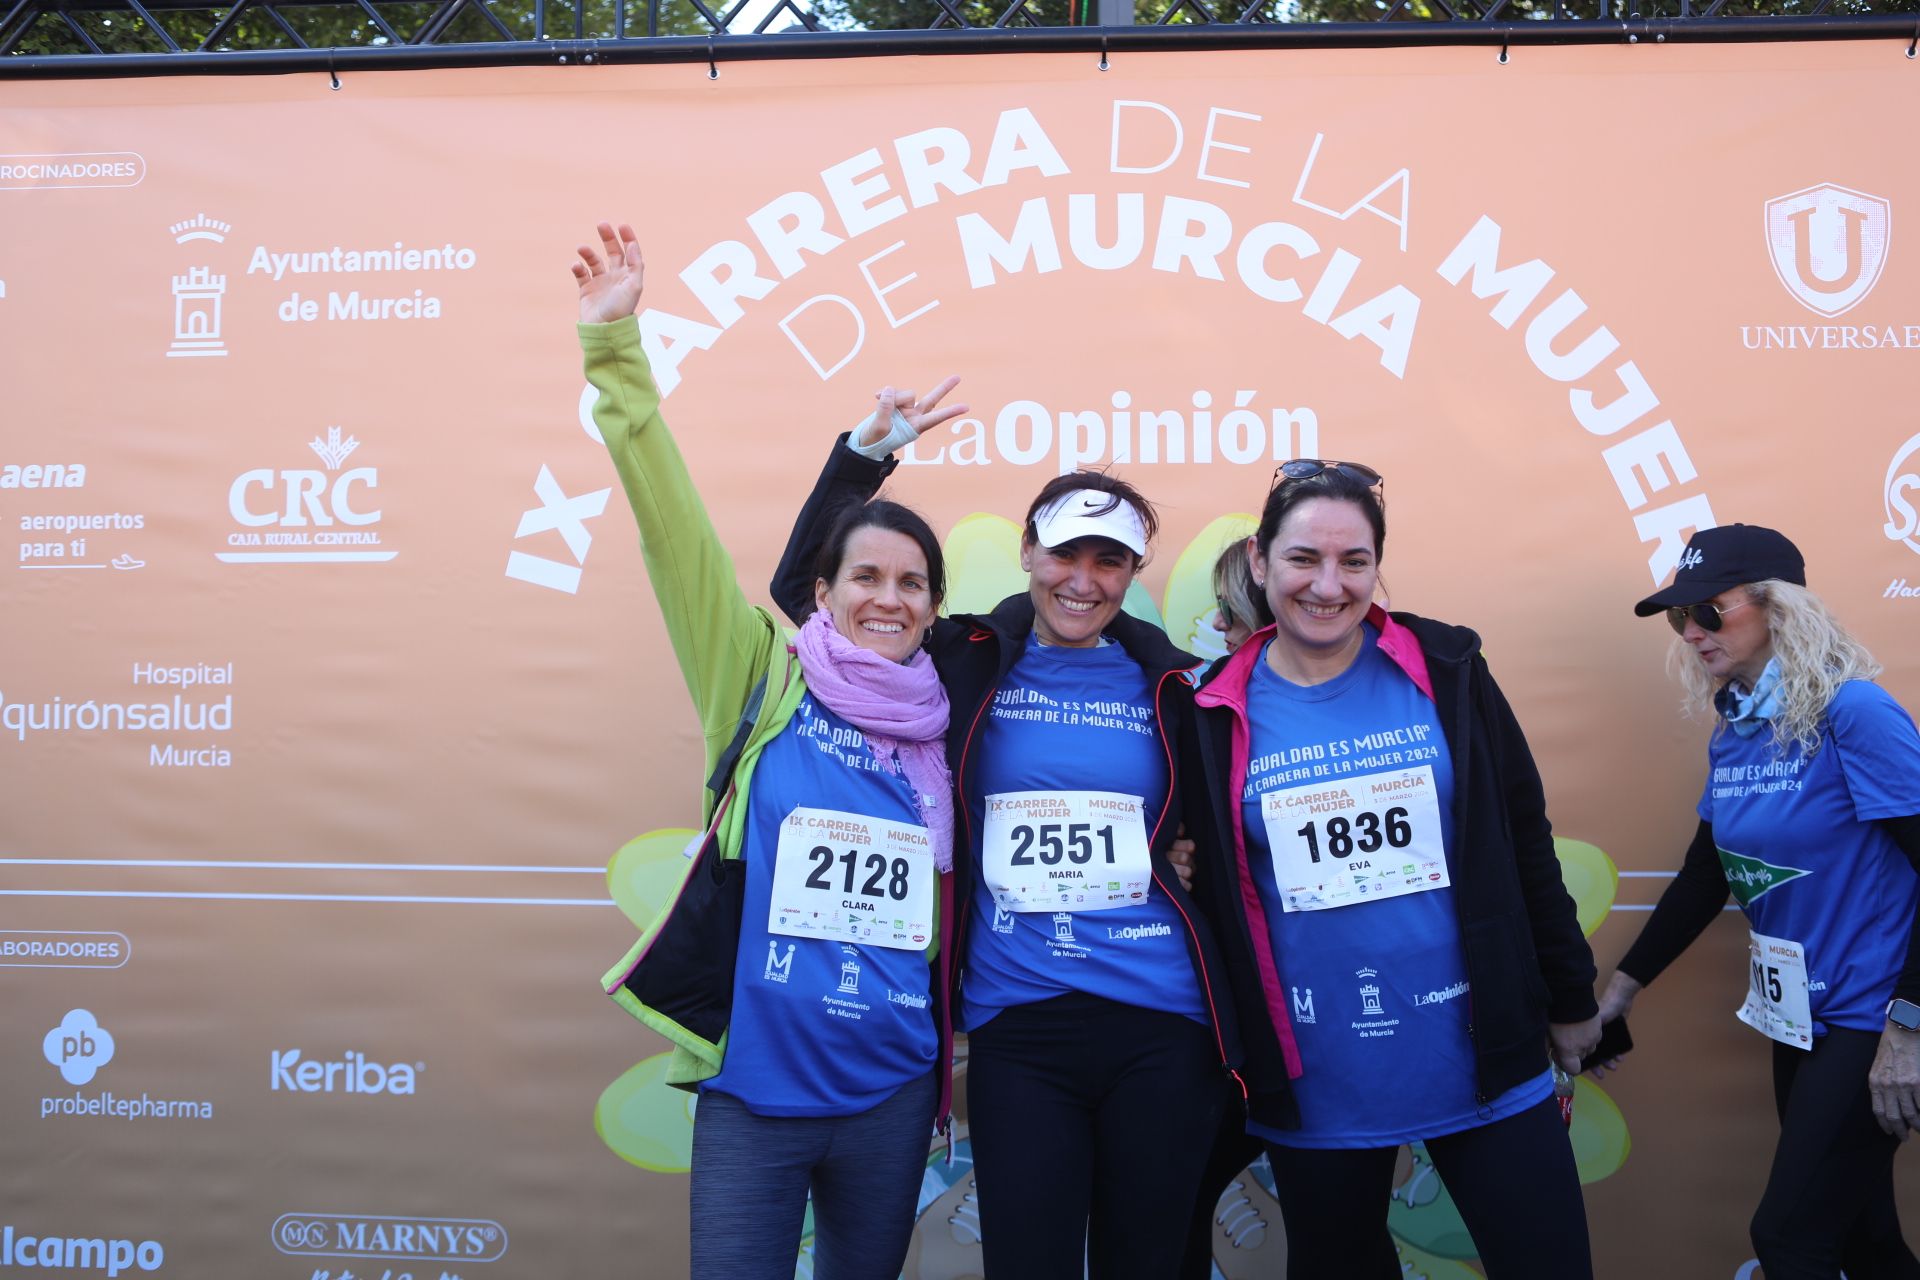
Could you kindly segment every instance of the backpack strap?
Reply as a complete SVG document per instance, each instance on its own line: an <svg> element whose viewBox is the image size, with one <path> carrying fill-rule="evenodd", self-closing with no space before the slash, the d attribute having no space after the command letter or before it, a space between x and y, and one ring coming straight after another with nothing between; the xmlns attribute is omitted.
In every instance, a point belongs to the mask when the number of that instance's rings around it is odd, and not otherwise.
<svg viewBox="0 0 1920 1280"><path fill-rule="evenodd" d="M716 802L725 794L740 755L751 736L766 701L767 678L764 674L749 695L735 734L716 760L715 767L705 785Z"/></svg>

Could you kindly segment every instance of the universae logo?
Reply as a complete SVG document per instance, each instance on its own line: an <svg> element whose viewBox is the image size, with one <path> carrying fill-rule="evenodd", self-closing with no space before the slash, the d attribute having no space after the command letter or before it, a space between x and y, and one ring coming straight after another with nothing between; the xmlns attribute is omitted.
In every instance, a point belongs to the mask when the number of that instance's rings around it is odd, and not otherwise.
<svg viewBox="0 0 1920 1280"><path fill-rule="evenodd" d="M1804 306L1822 316L1835 318L1861 303L1876 285L1887 262L1892 207L1887 199L1830 183L1823 183L1766 201L1764 208L1765 237L1771 261L1784 287Z"/></svg>

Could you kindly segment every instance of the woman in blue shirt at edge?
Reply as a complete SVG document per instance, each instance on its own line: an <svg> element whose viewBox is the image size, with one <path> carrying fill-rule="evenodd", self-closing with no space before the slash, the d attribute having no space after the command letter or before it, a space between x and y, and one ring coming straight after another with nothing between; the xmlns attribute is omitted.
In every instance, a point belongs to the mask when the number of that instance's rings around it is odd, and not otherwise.
<svg viewBox="0 0 1920 1280"><path fill-rule="evenodd" d="M1195 659L1173 646L1161 629L1122 612L1123 597L1144 563L1158 518L1135 488L1110 475L1082 472L1054 478L1034 497L1023 522L1021 557L1030 587L987 613L938 620L928 643L953 705L947 752L958 784L965 857L956 857L956 879L973 879L960 951L962 1027L969 1032L968 1107L985 1273L995 1280L1059 1280L1085 1272L1096 1280L1166 1280L1180 1271L1196 1190L1223 1108L1240 1105L1231 1072L1238 1044L1213 936L1164 857L1179 824ZM919 434L894 406L919 416L951 388L951 379L924 401L886 388L874 417L837 443L791 539L772 593L785 607L798 601L815 545L839 506L867 498L896 464L887 454Z"/></svg>
<svg viewBox="0 0 1920 1280"><path fill-rule="evenodd" d="M1251 1133L1265 1141L1285 1222L1290 1280L1384 1280L1402 1275L1386 1223L1396 1151L1402 1143L1423 1140L1476 1244L1489 1280L1581 1280L1592 1275L1582 1194L1568 1136L1553 1094L1549 1057L1571 1073L1598 1038L1593 961L1559 870L1537 770L1472 632L1374 605L1386 528L1378 473L1358 464L1295 459L1279 468L1251 546L1251 568L1276 620L1211 669L1195 699L1211 804L1187 816L1200 850L1195 889L1211 906L1239 999Z"/></svg>
<svg viewBox="0 0 1920 1280"><path fill-rule="evenodd" d="M1806 587L1804 559L1789 539L1769 528L1736 524L1697 531L1671 584L1634 606L1640 617L1663 612L1676 633L1669 663L1685 687L1689 710L1716 715L1695 836L1680 868L1601 998L1603 1017L1616 1018L1720 914L1731 891L1752 929L1748 1000L1736 1016L1770 1039L1780 1138L1749 1236L1768 1280L1868 1280L1920 1277L1920 1264L1901 1236L1891 1169L1896 1147L1920 1129L1920 801L1920 737L1909 714L1872 680L1882 668Z"/></svg>

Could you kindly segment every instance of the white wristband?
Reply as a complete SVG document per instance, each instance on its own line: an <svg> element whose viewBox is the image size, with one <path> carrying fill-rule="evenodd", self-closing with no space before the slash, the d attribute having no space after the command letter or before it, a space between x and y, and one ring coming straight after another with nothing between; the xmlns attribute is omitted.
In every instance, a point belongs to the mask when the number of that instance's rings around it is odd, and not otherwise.
<svg viewBox="0 0 1920 1280"><path fill-rule="evenodd" d="M849 446L855 453L874 461L882 461L896 449L912 444L919 436L897 407L893 411L889 433L882 439L870 445L853 444L873 425L878 409L854 429L849 438Z"/></svg>

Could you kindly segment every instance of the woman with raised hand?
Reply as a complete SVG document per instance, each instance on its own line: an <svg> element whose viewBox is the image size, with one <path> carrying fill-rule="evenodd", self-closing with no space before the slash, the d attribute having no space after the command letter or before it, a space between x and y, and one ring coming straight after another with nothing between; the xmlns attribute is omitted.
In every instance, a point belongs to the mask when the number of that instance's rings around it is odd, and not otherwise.
<svg viewBox="0 0 1920 1280"><path fill-rule="evenodd" d="M1469 631L1374 604L1386 529L1380 474L1360 464L1299 459L1279 467L1249 549L1251 571L1275 619L1211 669L1195 699L1210 802L1187 817L1201 852L1194 882L1209 891L1239 993L1251 1132L1265 1141L1284 1219L1292 1280L1383 1280L1403 1274L1386 1226L1397 1148L1423 1140L1473 1239L1489 1280L1579 1280L1592 1274L1582 1195L1568 1135L1553 1093L1552 1062L1573 1073L1598 1036L1591 955L1561 877L1540 782L1523 734Z"/></svg>
<svg viewBox="0 0 1920 1280"><path fill-rule="evenodd" d="M1217 948L1166 856L1179 824L1195 662L1155 626L1122 612L1123 599L1146 560L1158 517L1135 487L1109 474L1077 471L1044 484L1023 516L1020 559L1029 587L986 613L936 621L928 643L954 707L947 748L959 788L963 853L955 860L967 914L958 997L969 1040L968 1106L984 1266L991 1280L1059 1280L1085 1273L1097 1280L1166 1280L1179 1272L1198 1185L1222 1107L1240 1105L1230 1071L1238 1051ZM790 614L800 605L807 565L842 508L866 500L895 465L888 452L917 438L952 379L926 399L885 389L874 416L837 444L790 541L773 592Z"/></svg>
<svg viewBox="0 0 1920 1280"><path fill-rule="evenodd" d="M1716 716L1694 837L1679 871L1610 981L1601 1003L1603 1018L1624 1017L1634 1000L1721 912L1731 891L1751 926L1748 998L1736 1016L1771 1040L1774 1097L1781 1135L1749 1234L1767 1280L1920 1278L1920 1263L1901 1237L1891 1169L1896 1148L1920 1128L1920 737L1909 714L1872 680L1882 669L1806 586L1804 559L1790 540L1772 529L1738 524L1700 530L1693 536L1672 584L1634 606L1640 617L1663 613L1676 633L1669 664L1682 681L1689 711Z"/></svg>
<svg viewBox="0 0 1920 1280"><path fill-rule="evenodd" d="M765 610L749 606L665 424L635 319L645 273L632 228L599 225L601 249L580 246L575 264L586 375L599 393L593 412L637 519L648 572L705 739L707 829L679 892L603 984L620 1004L675 1045L669 1082L699 1091L690 1175L692 1274L700 1280L792 1280L810 1192L818 1280L894 1280L908 1249L931 1132L946 1120L951 1057L942 967L953 956L952 792L944 754L949 702L921 646L944 591L942 551L924 519L884 500L846 508L824 540L810 585L813 610L790 640Z"/></svg>

